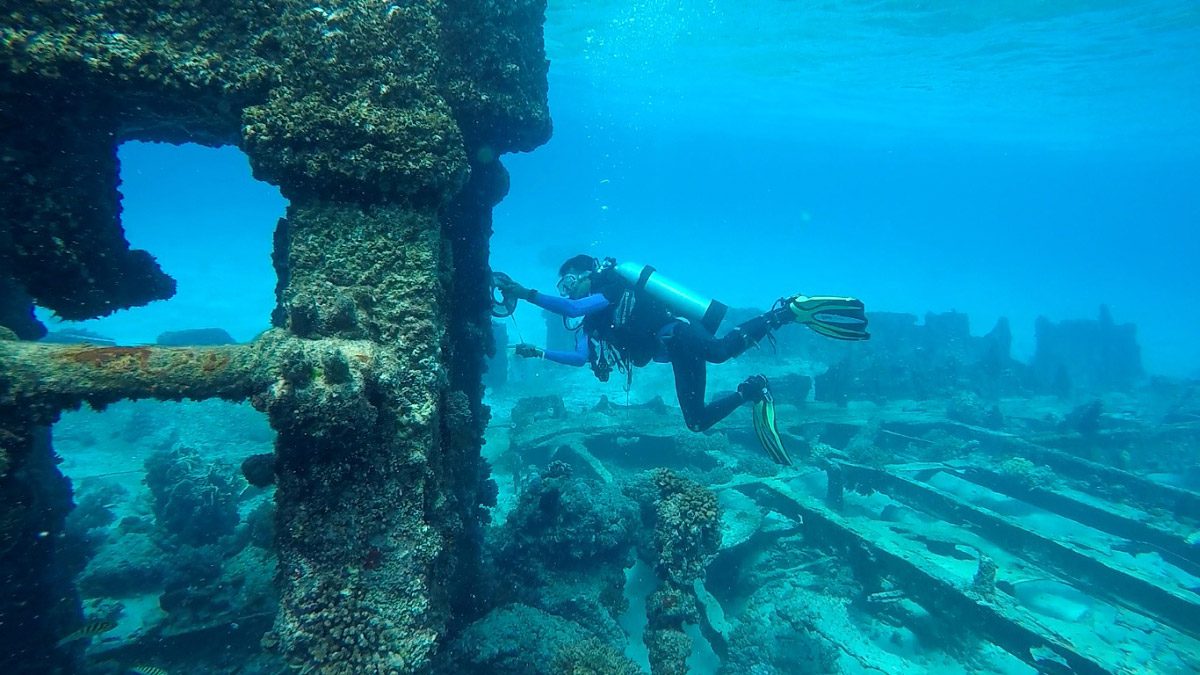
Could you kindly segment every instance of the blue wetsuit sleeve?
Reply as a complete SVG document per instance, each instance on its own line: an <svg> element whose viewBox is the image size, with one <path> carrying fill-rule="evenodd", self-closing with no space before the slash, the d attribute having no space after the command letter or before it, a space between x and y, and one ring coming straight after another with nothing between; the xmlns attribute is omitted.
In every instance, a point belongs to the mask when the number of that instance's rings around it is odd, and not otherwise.
<svg viewBox="0 0 1200 675"><path fill-rule="evenodd" d="M602 294L592 294L579 299L571 299L535 292L530 300L535 305L559 315L572 318L589 315L607 308L610 304L607 298Z"/></svg>
<svg viewBox="0 0 1200 675"><path fill-rule="evenodd" d="M582 366L586 364L588 360L588 340L584 332L581 330L576 333L576 346L575 351L565 351L545 350L543 353L545 359L558 363L574 366Z"/></svg>

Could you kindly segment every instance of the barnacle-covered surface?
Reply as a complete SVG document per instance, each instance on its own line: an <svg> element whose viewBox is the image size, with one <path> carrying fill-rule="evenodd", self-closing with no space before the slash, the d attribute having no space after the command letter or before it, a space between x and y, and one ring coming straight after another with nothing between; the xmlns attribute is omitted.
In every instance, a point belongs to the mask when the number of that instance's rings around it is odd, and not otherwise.
<svg viewBox="0 0 1200 675"><path fill-rule="evenodd" d="M121 3L19 3L9 3L0 32L1 107L6 140L0 201L9 217L0 228L0 262L38 303L69 319L90 318L174 295L174 282L159 269L150 253L129 250L119 221L117 143L127 138L217 144L239 142L242 106L264 96L282 68L266 52L276 12L262 3L223 3L217 7L198 2Z"/></svg>
<svg viewBox="0 0 1200 675"><path fill-rule="evenodd" d="M497 2L490 0L458 0L445 3L445 11L440 14L443 63L442 74L445 97L455 111L456 120L475 152L471 160L482 164L504 152L531 150L549 139L551 121L546 108L529 102L545 101L548 93L548 82L542 75L546 66L545 48L542 39L531 39L526 27L541 24L546 8L545 0L522 0L515 2Z"/></svg>
<svg viewBox="0 0 1200 675"><path fill-rule="evenodd" d="M486 417L480 380L487 340L486 260L491 208L505 193L508 179L496 160L500 152L530 149L549 138L541 2L385 2L366 0L208 3L166 0L148 3L9 3L0 32L0 105L6 140L0 196L7 217L0 227L0 316L19 337L36 338L41 332L28 311L31 300L69 319L90 318L173 295L174 283L147 252L130 250L120 225L116 145L126 139L240 145L260 178L276 184L292 203L275 239L279 303L274 330L250 345L201 350L77 346L5 351L0 372L0 422L9 485L34 450L33 430L85 401L102 406L127 397L250 399L276 427L280 612L268 643L285 662L321 672L411 672L427 667L454 605L467 606L488 487L479 452ZM13 599L34 608L20 632L44 635L6 662L45 668L60 626L35 610L50 588L12 588ZM31 558L32 549L14 544L2 562L6 567Z"/></svg>

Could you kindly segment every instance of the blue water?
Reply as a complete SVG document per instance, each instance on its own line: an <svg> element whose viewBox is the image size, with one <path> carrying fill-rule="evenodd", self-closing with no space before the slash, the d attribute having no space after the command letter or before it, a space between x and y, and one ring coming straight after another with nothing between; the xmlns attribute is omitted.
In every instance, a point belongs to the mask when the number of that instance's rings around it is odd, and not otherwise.
<svg viewBox="0 0 1200 675"><path fill-rule="evenodd" d="M271 265L272 233L287 204L275 187L253 180L247 156L234 148L211 149L195 145L177 146L131 142L123 144L118 152L121 165L122 223L132 247L151 251L165 272L177 280L177 293L171 300L115 313L101 319L70 324L99 332L126 344L153 343L161 332L202 327L222 327L237 340L245 342L267 328L274 303L275 272ZM49 314L39 310L39 317L49 321Z"/></svg>
<svg viewBox="0 0 1200 675"><path fill-rule="evenodd" d="M858 295L877 311L968 311L975 332L986 332L1001 315L1012 319L1018 357L1032 352L1034 317L1093 318L1106 302L1119 322L1136 322L1148 370L1169 375L1200 375L1200 313L1193 262L1200 253L1200 6L1192 2L789 2L780 0L624 2L550 2L546 30L554 138L533 153L503 158L513 177L510 195L496 210L493 264L530 286L550 288L560 260L579 251L647 262L730 304L763 306L790 292ZM128 144L121 151L126 230L133 245L151 250L180 282L177 298L86 324L126 342L152 341L160 330L195 327L197 315L245 340L266 327L275 283L269 260L270 234L285 205L275 189L252 180L246 159L235 150Z"/></svg>
<svg viewBox="0 0 1200 675"><path fill-rule="evenodd" d="M1200 6L1187 2L826 2L741 2L552 2L546 31L555 137L532 154L507 158L513 178L511 196L498 207L493 259L497 268L528 271L526 284L549 287L559 261L576 250L649 262L732 304L761 305L792 291L859 295L874 309L921 313L957 309L971 314L975 331L986 332L1000 315L1012 319L1018 355L1032 351L1034 317L1094 318L1101 303L1109 303L1117 320L1137 323L1148 369L1171 374L1200 374L1200 305L1194 295L1200 203Z"/></svg>

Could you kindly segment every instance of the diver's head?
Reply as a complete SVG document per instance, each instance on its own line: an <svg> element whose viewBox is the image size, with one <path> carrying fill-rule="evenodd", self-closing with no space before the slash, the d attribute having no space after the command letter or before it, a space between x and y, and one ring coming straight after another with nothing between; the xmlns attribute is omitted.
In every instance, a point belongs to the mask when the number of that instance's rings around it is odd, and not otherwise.
<svg viewBox="0 0 1200 675"><path fill-rule="evenodd" d="M592 276L599 268L599 262L596 258L584 254L580 254L565 261L559 269L559 280L557 284L557 290L561 296L573 299L577 299L587 296L592 290Z"/></svg>

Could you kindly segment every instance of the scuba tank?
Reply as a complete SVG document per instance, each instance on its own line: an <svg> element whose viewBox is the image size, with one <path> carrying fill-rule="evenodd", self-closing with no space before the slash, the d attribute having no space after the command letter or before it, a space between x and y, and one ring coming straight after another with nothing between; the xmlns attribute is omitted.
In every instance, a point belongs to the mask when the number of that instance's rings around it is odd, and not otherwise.
<svg viewBox="0 0 1200 675"><path fill-rule="evenodd" d="M684 318L702 327L710 334L714 334L729 308L723 303L697 294L661 274L653 266L627 262L614 265L613 269L618 276L632 285L635 290L642 290L650 297L659 302L675 315Z"/></svg>

